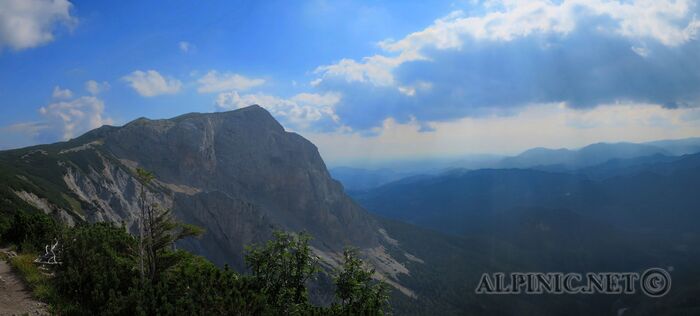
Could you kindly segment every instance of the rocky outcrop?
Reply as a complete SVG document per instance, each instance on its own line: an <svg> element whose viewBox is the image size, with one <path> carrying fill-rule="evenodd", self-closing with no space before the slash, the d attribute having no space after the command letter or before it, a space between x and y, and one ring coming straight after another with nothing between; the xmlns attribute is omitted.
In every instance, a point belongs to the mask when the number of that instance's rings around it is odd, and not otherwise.
<svg viewBox="0 0 700 316"><path fill-rule="evenodd" d="M243 252L246 244L266 241L276 229L298 232L305 231L313 235L312 247L319 256L338 259L345 246L358 247L387 278L398 280L397 274L409 274L408 270L384 251L384 246L397 247L397 242L389 237L373 218L345 194L341 185L331 178L316 147L298 134L288 132L265 110L257 105L237 110L218 113L193 113L166 120L138 119L121 127L106 126L92 131L75 140L45 149L45 153L36 156L42 159L54 159L60 169L63 185L81 205L74 213L89 221L107 221L123 223L135 233L138 210L138 195L142 187L135 177L135 168L143 168L153 172L158 179L146 188L148 199L170 209L181 220L206 228L203 238L184 241L178 245L208 258L219 265L228 264L239 269L244 269ZM402 292L413 295L409 290L392 281ZM23 193L28 200L44 202ZM332 259L328 266L337 265Z"/></svg>
<svg viewBox="0 0 700 316"><path fill-rule="evenodd" d="M128 161L137 166L153 171L162 185L163 199L170 202L177 216L207 228L209 234L203 239L186 245L220 263L228 263L238 266L242 265L241 260L231 260L232 253L239 254L244 244L265 239L273 229L309 232L314 236L319 249L338 251L348 244L363 248L377 247L381 237L377 233L377 225L372 218L343 193L342 186L330 177L316 147L301 136L285 131L268 112L256 105L236 111L207 114L188 114L168 120L155 120L139 119L109 133L103 137L103 150L121 161ZM190 188L189 192L174 190L182 187Z"/></svg>

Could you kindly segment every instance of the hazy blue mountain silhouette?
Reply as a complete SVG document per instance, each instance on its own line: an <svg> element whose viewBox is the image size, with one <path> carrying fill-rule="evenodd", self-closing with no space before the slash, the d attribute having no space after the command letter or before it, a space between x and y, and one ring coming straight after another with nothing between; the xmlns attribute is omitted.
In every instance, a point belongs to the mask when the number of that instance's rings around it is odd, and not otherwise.
<svg viewBox="0 0 700 316"><path fill-rule="evenodd" d="M458 234L482 230L484 221L490 221L494 215L518 208L538 207L565 209L616 225L634 229L695 229L694 221L700 218L700 201L696 193L700 183L700 153L678 157L657 155L627 160L612 160L599 165L580 169L573 172L557 172L529 169L506 169L454 170L440 175L417 177L387 184L367 192L353 194L357 201L371 211L377 214L445 232Z"/></svg>

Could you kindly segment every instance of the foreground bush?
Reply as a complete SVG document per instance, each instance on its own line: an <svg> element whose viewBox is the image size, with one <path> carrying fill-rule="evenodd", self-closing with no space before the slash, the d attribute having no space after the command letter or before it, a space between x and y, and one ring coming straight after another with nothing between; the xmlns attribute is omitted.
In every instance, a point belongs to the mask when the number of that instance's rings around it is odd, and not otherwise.
<svg viewBox="0 0 700 316"><path fill-rule="evenodd" d="M44 252L44 246L56 238L61 234L62 228L58 223L49 216L40 212L27 212L21 211L16 213L11 217L6 217L2 218L1 225L6 227L2 233L2 241L12 243L17 245L18 250L25 252Z"/></svg>
<svg viewBox="0 0 700 316"><path fill-rule="evenodd" d="M52 303L59 314L76 315L305 315L311 314L328 315L384 315L387 307L386 290L383 284L370 279L373 271L365 269L361 260L352 251L346 252L346 263L336 278L338 302L330 307L317 307L308 302L307 283L319 271L317 259L310 250L308 243L310 237L279 232L268 244L251 247L247 258L253 275L240 275L227 267L220 269L205 259L183 251L162 251L159 255L168 256L168 261L173 263L168 269L161 272L158 280L142 280L138 271L137 248L138 240L123 229L102 223L73 228L64 235L61 256L62 264L58 267L52 284L59 295Z"/></svg>
<svg viewBox="0 0 700 316"><path fill-rule="evenodd" d="M62 294L62 299L59 303L59 308L66 314L94 315L101 314L106 307L116 301L123 302L123 297L127 296L138 279L138 272L136 266L135 248L136 240L122 228L118 228L106 223L79 226L67 231L60 242L61 248L60 259L63 263L57 266L54 282L57 292Z"/></svg>

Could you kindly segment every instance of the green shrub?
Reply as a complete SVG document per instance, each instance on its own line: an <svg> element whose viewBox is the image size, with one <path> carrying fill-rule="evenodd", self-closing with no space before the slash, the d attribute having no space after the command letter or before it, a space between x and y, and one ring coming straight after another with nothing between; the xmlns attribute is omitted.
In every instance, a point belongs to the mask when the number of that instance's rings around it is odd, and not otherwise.
<svg viewBox="0 0 700 316"><path fill-rule="evenodd" d="M385 285L372 280L373 271L364 268L364 263L351 251L346 252L344 268L336 274L338 303L329 308L314 306L308 302L307 284L319 271L318 260L310 250L308 235L277 232L272 240L265 244L251 247L246 258L253 275L241 275L225 266L222 270L203 258L181 250L173 251L164 246L156 253L158 262L166 262L156 278L141 278L138 260L138 240L124 229L105 223L82 225L67 229L60 238L58 253L61 264L54 266L55 277L51 278L41 272L33 261L36 256L32 254L23 254L14 258L11 263L23 276L38 298L50 304L54 313L68 315L221 315L227 314L250 315L327 315L331 314L344 315L358 314L369 315L383 315L388 304ZM19 225L35 232L24 235L25 249L29 248L31 236L44 236L45 222L32 225L25 224ZM28 219L20 217L20 222Z"/></svg>
<svg viewBox="0 0 700 316"><path fill-rule="evenodd" d="M7 237L5 236L12 226L12 217L7 214L5 214L0 211L0 245L2 245L9 241L7 241Z"/></svg>
<svg viewBox="0 0 700 316"><path fill-rule="evenodd" d="M69 230L62 238L60 257L62 264L57 267L54 282L57 291L62 295L63 299L60 303L59 310L67 314L84 315L94 315L101 314L105 307L112 301L118 301L128 294L138 279L135 255L136 240L124 228L118 228L106 223L79 226Z"/></svg>
<svg viewBox="0 0 700 316"><path fill-rule="evenodd" d="M36 212L25 212L21 211L15 213L10 222L10 227L3 235L3 241L12 242L18 246L18 250L24 252L43 252L46 245L52 243L61 233L61 226L52 218L44 213Z"/></svg>
<svg viewBox="0 0 700 316"><path fill-rule="evenodd" d="M205 259L197 256L190 255L165 274L163 279L149 290L145 302L149 302L151 306L146 306L147 314L178 315L222 315L234 313L242 315L271 315L272 311L265 296L258 289L250 277L243 277L228 268L220 269Z"/></svg>
<svg viewBox="0 0 700 316"><path fill-rule="evenodd" d="M311 280L319 270L318 259L311 252L309 244L311 238L308 234L302 233L297 235L276 231L273 240L268 241L264 246L254 245L248 248L248 253L245 259L252 271L254 279L261 292L267 296L269 305L280 314L301 314L309 308L307 282Z"/></svg>
<svg viewBox="0 0 700 316"><path fill-rule="evenodd" d="M374 281L372 277L376 270L365 267L365 264L358 256L357 250L349 248L344 251L344 263L341 270L337 272L335 279L336 289L336 297L340 300L340 304L334 304L333 309L337 314L344 315L384 315L388 313L388 299L389 291L385 283Z"/></svg>

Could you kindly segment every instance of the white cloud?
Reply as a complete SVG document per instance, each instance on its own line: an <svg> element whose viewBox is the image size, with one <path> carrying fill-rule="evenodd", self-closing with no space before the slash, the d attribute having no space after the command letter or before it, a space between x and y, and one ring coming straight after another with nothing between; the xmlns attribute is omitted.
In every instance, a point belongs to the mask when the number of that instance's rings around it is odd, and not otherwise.
<svg viewBox="0 0 700 316"><path fill-rule="evenodd" d="M677 46L697 38L700 27L700 21L692 14L695 3L690 0L648 0L626 1L590 0L565 0L561 2L518 0L487 1L485 14L478 16L467 16L463 11L456 11L436 21L430 26L396 41L386 40L379 43L379 47L388 54L365 57L360 62L352 59L343 59L334 64L321 66L314 71L323 79L331 77L340 78L348 82L368 82L377 86L389 86L394 84L393 70L403 63L418 60L430 60L429 56L424 55L424 49L446 50L463 48L465 39L480 41L505 42L535 34L555 34L564 36L578 27L591 27L580 22L587 17L604 17L614 21L608 25L600 24L596 30L590 30L614 34L637 41L653 40L670 47ZM316 78L316 86L320 83Z"/></svg>
<svg viewBox="0 0 700 316"><path fill-rule="evenodd" d="M318 78L316 79L312 80L308 83L313 87L317 87L322 81L322 79L320 78Z"/></svg>
<svg viewBox="0 0 700 316"><path fill-rule="evenodd" d="M146 97L150 97L165 94L173 94L179 92L182 86L181 81L173 78L164 78L161 74L154 70L143 71L137 70L128 75L121 78L130 84L129 85L141 95Z"/></svg>
<svg viewBox="0 0 700 316"><path fill-rule="evenodd" d="M29 146L36 143L36 139L39 134L49 127L43 122L25 122L10 125L4 127L0 127L0 149L8 149Z"/></svg>
<svg viewBox="0 0 700 316"><path fill-rule="evenodd" d="M275 96L258 93L241 95L234 90L233 92L221 93L217 96L215 103L220 110L230 110L245 107L250 105L257 104L268 110L276 117L281 118L302 129L308 128L311 123L327 118L337 122L338 118L333 109L334 105L340 101L341 96L336 93L315 94L309 93L304 93L298 94L288 99L280 98Z"/></svg>
<svg viewBox="0 0 700 316"><path fill-rule="evenodd" d="M305 104L317 106L322 107L331 107L340 101L340 95L336 93L329 92L324 94L306 93L301 93L296 95L291 98L291 100L299 104Z"/></svg>
<svg viewBox="0 0 700 316"><path fill-rule="evenodd" d="M36 135L42 130L47 128L46 124L42 122L25 122L23 123L18 123L7 126L2 128L3 131L8 132L21 133L29 135Z"/></svg>
<svg viewBox="0 0 700 316"><path fill-rule="evenodd" d="M650 51L646 46L642 45L643 46L632 46L631 49L637 54L642 57L648 57L650 53Z"/></svg>
<svg viewBox="0 0 700 316"><path fill-rule="evenodd" d="M190 42L184 41L180 41L178 44L179 49L184 53L188 53L193 47Z"/></svg>
<svg viewBox="0 0 700 316"><path fill-rule="evenodd" d="M219 73L216 71L212 70L198 80L199 85L198 92L203 93L207 93L227 91L235 90L238 91L244 91L263 84L265 83L265 79L258 79L250 78L234 73Z"/></svg>
<svg viewBox="0 0 700 316"><path fill-rule="evenodd" d="M97 95L109 89L110 87L109 83L108 82L104 82L100 83L94 80L90 80L86 82L85 83L85 89L92 95Z"/></svg>
<svg viewBox="0 0 700 316"><path fill-rule="evenodd" d="M0 49L6 46L16 50L26 49L38 46L49 42L54 39L54 33L57 26L64 26L71 28L77 23L77 19L71 15L72 4L66 0L0 0Z"/></svg>
<svg viewBox="0 0 700 316"><path fill-rule="evenodd" d="M84 96L72 100L56 101L37 109L42 118L41 121L16 123L8 126L0 127L0 148L15 148L33 145L39 143L45 143L71 139L83 133L100 126L113 124L113 120L104 116L105 106L102 100L94 96ZM58 91L62 98L66 98L65 90L55 87L54 94Z"/></svg>
<svg viewBox="0 0 700 316"><path fill-rule="evenodd" d="M409 86L399 86L398 88L399 92L405 95L410 96L415 96L417 91L427 91L431 89L432 89L432 84L428 82L422 81L418 81L415 85Z"/></svg>
<svg viewBox="0 0 700 316"><path fill-rule="evenodd" d="M39 112L45 119L49 127L60 133L63 140L67 140L76 136L84 132L101 126L107 124L112 124L112 120L108 118L103 117L104 111L104 105L103 101L93 96L85 96L69 101L56 102L40 108Z"/></svg>
<svg viewBox="0 0 700 316"><path fill-rule="evenodd" d="M55 86L52 93L52 97L56 99L68 99L72 97L73 95L72 91L68 89L62 89L58 86Z"/></svg>
<svg viewBox="0 0 700 316"><path fill-rule="evenodd" d="M406 55L401 55L398 57L388 57L380 55L373 55L375 56L365 57L361 63L351 59L343 59L336 64L321 66L315 69L314 73L323 75L321 77L339 77L344 79L348 82L368 82L378 86L386 86L394 84L394 78L391 71L402 63L406 61L419 59ZM311 85L318 85L319 81L317 81Z"/></svg>
<svg viewBox="0 0 700 316"><path fill-rule="evenodd" d="M482 16L465 16L463 12L457 11L444 18L436 20L433 25L421 31L413 33L401 40L395 42L387 41L380 43L381 47L388 51L404 51L417 50L429 46L441 49L457 48L463 45L463 35L479 40L508 41L535 33L550 33L565 34L571 32L586 16L605 17L611 18L615 23L603 31L614 32L626 37L638 39L652 39L669 46L675 46L693 39L700 27L697 19L691 15L694 4L691 0L649 0L627 1L591 0L565 0L558 3L546 1L502 0L497 2L501 10L492 11Z"/></svg>
<svg viewBox="0 0 700 316"><path fill-rule="evenodd" d="M347 132L328 133L302 132L304 136L317 145L324 159L331 164L348 163L355 161L380 161L437 157L456 157L472 154L516 154L532 147L573 148L597 142L642 142L663 139L674 139L700 136L700 125L695 121L700 115L700 109L688 108L671 110L658 105L625 103L606 105L584 110L571 109L561 104L539 104L527 106L519 114L505 116L497 114L477 118L469 117L447 122L427 122L432 131L425 132L420 122L397 123L393 118L386 119L381 126L374 129L376 136L367 136L361 133Z"/></svg>

